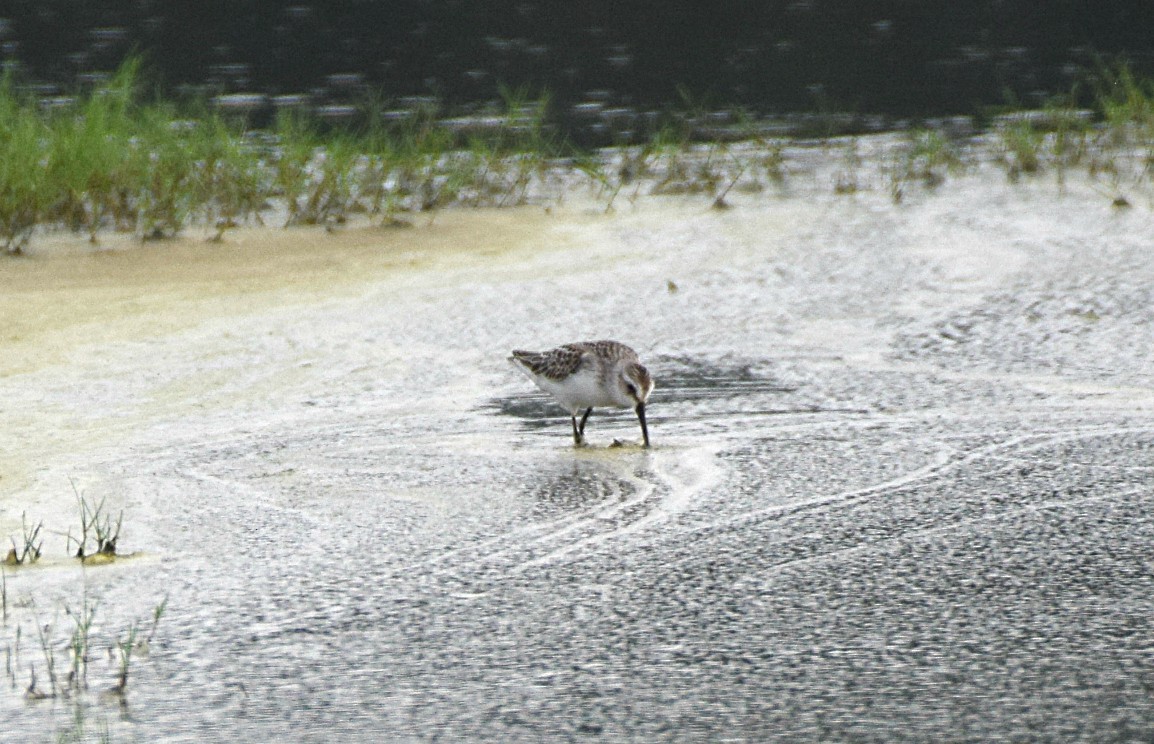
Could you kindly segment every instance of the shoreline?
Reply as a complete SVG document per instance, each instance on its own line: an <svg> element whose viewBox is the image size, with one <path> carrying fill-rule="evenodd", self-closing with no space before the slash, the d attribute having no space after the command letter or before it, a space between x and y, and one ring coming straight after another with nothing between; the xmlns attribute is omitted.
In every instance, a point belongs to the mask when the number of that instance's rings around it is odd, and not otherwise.
<svg viewBox="0 0 1154 744"><path fill-rule="evenodd" d="M702 130L702 117L682 112L653 123L642 144L583 151L549 129L547 100L510 95L501 114L483 117L484 128L463 135L430 111L401 120L380 115L358 130L329 129L303 114L284 113L270 130L246 130L242 121L212 110L182 117L162 103L139 100L140 60L129 60L107 83L59 111L45 112L5 82L0 88L1 157L8 164L0 185L0 252L17 256L43 237L64 230L96 241L109 234L128 233L142 240L162 240L200 229L221 241L229 231L245 224L316 225L332 231L364 218L391 226L456 207L503 207L558 203L577 187L608 194L607 211L619 196L700 194L724 208L731 193L789 189L794 171L829 169L831 163L810 163L815 157L836 160L835 190L841 195L857 192L863 162L880 171L895 202L919 181L929 188L986 160L998 161L1012 181L1055 171L1060 179L1079 170L1113 183L1145 180L1145 160L1154 144L1154 91L1120 66L1091 111L1061 100L1048 109L991 116L989 127L976 130L970 121L941 120L937 126L874 134L796 138L755 120Z"/></svg>

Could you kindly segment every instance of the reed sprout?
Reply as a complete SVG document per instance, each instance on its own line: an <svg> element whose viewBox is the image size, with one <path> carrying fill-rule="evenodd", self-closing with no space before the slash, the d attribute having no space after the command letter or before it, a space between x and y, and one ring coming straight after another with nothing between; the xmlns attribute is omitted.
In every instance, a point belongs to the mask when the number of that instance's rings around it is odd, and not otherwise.
<svg viewBox="0 0 1154 744"><path fill-rule="evenodd" d="M75 557L83 561L94 556L109 558L116 556L117 544L123 522L123 510L120 511L115 521L105 507L105 498L93 503L77 489L75 483L71 483L80 511L81 525L79 538L73 538L70 531L67 537L69 548L74 541L77 546Z"/></svg>
<svg viewBox="0 0 1154 744"><path fill-rule="evenodd" d="M53 627L51 623L42 623L37 616L36 624L37 636L44 661L49 688L47 692L38 689L34 664L31 668L30 681L26 694L30 698L56 697L59 693L59 687L55 664L55 653L51 643Z"/></svg>
<svg viewBox="0 0 1154 744"><path fill-rule="evenodd" d="M138 629L136 623L131 622L124 637L117 637L115 648L119 662L119 669L116 683L111 690L115 693L124 695L127 689L132 658L137 645L137 639Z"/></svg>
<svg viewBox="0 0 1154 744"><path fill-rule="evenodd" d="M94 621L98 603L90 602L86 588L83 596L81 605L77 610L73 610L69 605L65 604L65 612L73 621L73 630L69 642L69 650L71 661L71 667L68 678L70 688L77 690L87 687L87 674L89 663L91 630Z"/></svg>
<svg viewBox="0 0 1154 744"><path fill-rule="evenodd" d="M78 607L64 603L64 613L71 621L71 630L66 639L60 636L56 620L43 621L34 601L28 600L27 605L32 611L36 631L35 636L39 649L36 659L29 660L27 683L23 688L25 697L34 700L64 697L83 706L83 696L90 688L89 679L92 674L111 675L114 681L110 688L103 688L118 696L123 705L135 659L148 653L168 604L167 596L153 608L146 632L138 620L131 620L125 629L106 639L108 654L93 654L99 642L96 633L96 617L100 602L91 600L86 588ZM20 689L17 668L23 665L21 654L22 625L17 625L14 641L5 645L5 673L12 689ZM69 662L66 677L58 669L58 652L65 648Z"/></svg>
<svg viewBox="0 0 1154 744"><path fill-rule="evenodd" d="M41 556L42 540L40 536L43 526L42 521L30 526L27 521L26 514L22 512L22 536L21 541L18 545L15 537L11 538L12 547L9 551L3 563L9 565L22 565L26 563L35 563Z"/></svg>

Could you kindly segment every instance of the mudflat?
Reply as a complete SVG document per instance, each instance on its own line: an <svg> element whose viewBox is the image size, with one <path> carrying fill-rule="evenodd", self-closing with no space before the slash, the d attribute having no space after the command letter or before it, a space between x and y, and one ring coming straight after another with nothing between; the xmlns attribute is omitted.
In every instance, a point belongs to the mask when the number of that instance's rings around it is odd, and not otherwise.
<svg viewBox="0 0 1154 744"><path fill-rule="evenodd" d="M8 644L39 622L36 610L99 597L100 644L168 598L150 653L135 663L126 709L81 696L77 705L90 726L128 738L343 738L557 740L594 733L617 740L931 738L979 740L1149 738L1154 722L1150 695L1154 460L1154 260L1151 210L1137 195L1123 210L1091 179L1012 181L986 162L938 186L891 198L880 162L866 159L854 193L837 193L839 165L790 176L790 189L730 194L724 211L695 196L622 198L610 213L594 198L512 210L446 210L407 229L237 230L220 246L193 240L144 246L45 245L29 258L0 262L0 527L18 535L22 512L47 527L41 563L7 570ZM508 350L611 337L636 348L657 381L647 407L652 450L610 444L638 438L633 414L594 413L586 447L573 447L568 417L506 363ZM82 569L64 550L78 517L73 489L125 516L120 545L138 558ZM71 707L29 704L19 693L0 695L0 731L63 730L77 720ZM22 650L10 687L23 690L39 649ZM59 654L67 647L67 619L54 626ZM116 671L94 661L93 685Z"/></svg>

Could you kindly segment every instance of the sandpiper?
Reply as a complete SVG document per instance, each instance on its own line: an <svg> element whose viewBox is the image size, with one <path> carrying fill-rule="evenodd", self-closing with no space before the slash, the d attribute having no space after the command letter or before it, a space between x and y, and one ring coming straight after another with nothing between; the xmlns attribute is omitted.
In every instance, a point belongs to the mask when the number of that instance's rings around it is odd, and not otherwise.
<svg viewBox="0 0 1154 744"><path fill-rule="evenodd" d="M567 344L545 352L514 350L509 360L526 374L540 389L549 394L571 413L575 445L583 445L585 424L594 407L634 408L640 423L645 447L650 446L645 415L645 402L655 383L633 349L616 341L604 340ZM577 417L583 411L579 424Z"/></svg>

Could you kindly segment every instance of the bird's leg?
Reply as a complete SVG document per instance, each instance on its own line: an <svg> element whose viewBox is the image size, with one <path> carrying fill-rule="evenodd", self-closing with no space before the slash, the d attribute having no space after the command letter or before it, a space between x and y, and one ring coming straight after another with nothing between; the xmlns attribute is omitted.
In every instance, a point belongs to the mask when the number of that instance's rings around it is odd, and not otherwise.
<svg viewBox="0 0 1154 744"><path fill-rule="evenodd" d="M592 407L587 408L582 417L578 428L579 434L583 437L584 430L586 422L590 415L593 409Z"/></svg>
<svg viewBox="0 0 1154 744"><path fill-rule="evenodd" d="M583 433L578 427L576 416L571 416L571 420L573 427L573 433L575 445L579 446L583 444Z"/></svg>

